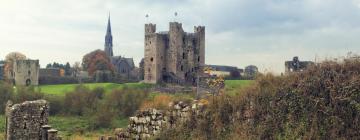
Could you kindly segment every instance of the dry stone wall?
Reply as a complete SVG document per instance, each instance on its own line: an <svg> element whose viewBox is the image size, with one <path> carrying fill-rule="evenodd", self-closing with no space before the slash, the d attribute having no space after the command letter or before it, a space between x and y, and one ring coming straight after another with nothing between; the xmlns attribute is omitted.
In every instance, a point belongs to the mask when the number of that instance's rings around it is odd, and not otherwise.
<svg viewBox="0 0 360 140"><path fill-rule="evenodd" d="M38 100L36 101L27 101L20 104L14 104L9 100L6 106L6 132L5 139L8 140L61 140L61 138L57 136L57 130L51 128L48 124L49 109L49 105L47 101L43 100Z"/></svg>
<svg viewBox="0 0 360 140"><path fill-rule="evenodd" d="M169 109L165 110L149 109L140 111L134 116L129 118L129 124L127 128L123 129L115 129L115 136L110 136L106 137L104 136L100 137L100 140L114 140L137 139L149 139L153 136L159 133L162 129L173 128L180 122L186 121L190 119L191 115L199 115L204 109L205 105L196 101L191 104L180 101L178 102L171 102L169 105Z"/></svg>

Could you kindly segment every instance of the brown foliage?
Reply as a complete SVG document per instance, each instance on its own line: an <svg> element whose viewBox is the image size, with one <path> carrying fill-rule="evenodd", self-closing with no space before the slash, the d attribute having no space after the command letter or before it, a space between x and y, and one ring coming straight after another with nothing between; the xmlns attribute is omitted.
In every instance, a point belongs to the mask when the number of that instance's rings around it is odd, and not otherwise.
<svg viewBox="0 0 360 140"><path fill-rule="evenodd" d="M152 108L161 109L165 109L169 106L168 105L172 100L173 102L173 97L163 94L165 95L159 95L155 97L153 98L155 99L146 100L143 102L140 108L140 109L144 110L145 109Z"/></svg>
<svg viewBox="0 0 360 140"><path fill-rule="evenodd" d="M114 72L114 67L111 62L109 57L108 57L104 51L100 50L96 50L87 54L83 57L82 64L84 69L87 70L90 75L93 75L95 71L100 70L108 70L112 72Z"/></svg>
<svg viewBox="0 0 360 140"><path fill-rule="evenodd" d="M260 75L252 86L235 97L225 95L216 97L203 114L203 117L199 117L181 125L174 130L166 130L159 136L165 136L186 139L231 139L235 138L252 139L360 139L360 59L346 59L340 62L327 61L316 65L302 72L291 74L286 76Z"/></svg>
<svg viewBox="0 0 360 140"><path fill-rule="evenodd" d="M12 71L14 62L17 60L25 60L26 58L27 57L23 54L18 52L13 52L9 53L7 56L6 54L5 60L6 64L5 62L4 71L4 76L7 78L9 78L7 74L9 74L10 71Z"/></svg>

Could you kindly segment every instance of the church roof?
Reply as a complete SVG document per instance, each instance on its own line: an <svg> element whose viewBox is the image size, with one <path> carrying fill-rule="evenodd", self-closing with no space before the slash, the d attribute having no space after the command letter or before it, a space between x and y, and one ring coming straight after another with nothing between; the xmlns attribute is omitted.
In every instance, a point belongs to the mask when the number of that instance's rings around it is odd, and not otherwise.
<svg viewBox="0 0 360 140"><path fill-rule="evenodd" d="M130 66L134 68L135 67L134 63L133 58L125 58L127 62L129 65Z"/></svg>
<svg viewBox="0 0 360 140"><path fill-rule="evenodd" d="M127 58L119 56L115 56L111 57L111 62L115 65L121 62L124 62L128 64L130 68L135 68L135 67L134 63L133 58Z"/></svg>

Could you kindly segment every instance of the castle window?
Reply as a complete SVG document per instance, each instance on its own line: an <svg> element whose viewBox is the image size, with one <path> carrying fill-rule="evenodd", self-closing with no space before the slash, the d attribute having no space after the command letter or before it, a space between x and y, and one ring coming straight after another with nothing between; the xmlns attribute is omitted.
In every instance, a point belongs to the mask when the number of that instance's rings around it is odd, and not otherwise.
<svg viewBox="0 0 360 140"><path fill-rule="evenodd" d="M28 75L30 76L31 75L31 71L28 71Z"/></svg>
<svg viewBox="0 0 360 140"><path fill-rule="evenodd" d="M151 44L151 41L148 43Z"/></svg>
<svg viewBox="0 0 360 140"><path fill-rule="evenodd" d="M198 62L200 62L200 56L198 56Z"/></svg>
<svg viewBox="0 0 360 140"><path fill-rule="evenodd" d="M183 59L185 59L185 53L182 54Z"/></svg>
<svg viewBox="0 0 360 140"><path fill-rule="evenodd" d="M183 65L181 65L181 71L183 71Z"/></svg>
<svg viewBox="0 0 360 140"><path fill-rule="evenodd" d="M149 74L151 71L150 67L148 70Z"/></svg>
<svg viewBox="0 0 360 140"><path fill-rule="evenodd" d="M152 58L151 56L150 61L153 62L153 57Z"/></svg>

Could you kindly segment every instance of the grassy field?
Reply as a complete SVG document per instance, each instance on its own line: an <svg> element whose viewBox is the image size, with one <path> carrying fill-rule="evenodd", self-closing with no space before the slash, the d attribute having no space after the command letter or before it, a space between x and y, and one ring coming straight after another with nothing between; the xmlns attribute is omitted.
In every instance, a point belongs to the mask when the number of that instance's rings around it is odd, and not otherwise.
<svg viewBox="0 0 360 140"><path fill-rule="evenodd" d="M246 87L251 85L253 82L253 80L226 80L225 83L225 90L226 94L233 95L237 94L238 93L240 92L238 91Z"/></svg>
<svg viewBox="0 0 360 140"><path fill-rule="evenodd" d="M85 86L91 89L96 89L94 88L100 87L104 88L106 93L108 93L112 91L112 90L119 89L126 87L133 88L145 88L153 86L151 84L139 83L127 83L123 84L109 83L90 83L88 84L82 84ZM79 85L80 84L63 84L59 85L42 85L37 87L37 89L41 91L43 93L51 95L63 95L67 92L69 92L74 91L75 87ZM237 89L245 87L251 85L252 81L253 80L226 80L225 83L225 90L231 94L237 90Z"/></svg>
<svg viewBox="0 0 360 140"><path fill-rule="evenodd" d="M91 83L87 84L82 84L85 86L91 89L96 89L94 88L100 87L104 88L106 93L108 93L112 91L112 90L119 89L126 87L133 88L142 88L151 87L151 84L139 83L127 83L123 84L109 83ZM79 85L80 84L63 84L59 85L42 85L37 87L37 89L41 91L43 93L51 95L63 95L67 92L69 92L74 91L75 87Z"/></svg>

